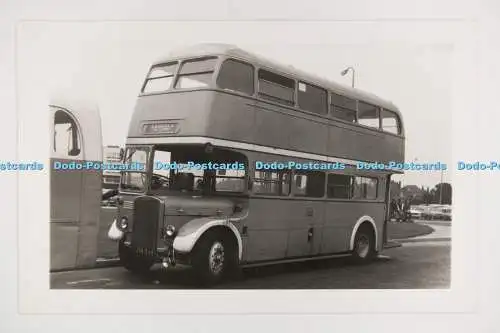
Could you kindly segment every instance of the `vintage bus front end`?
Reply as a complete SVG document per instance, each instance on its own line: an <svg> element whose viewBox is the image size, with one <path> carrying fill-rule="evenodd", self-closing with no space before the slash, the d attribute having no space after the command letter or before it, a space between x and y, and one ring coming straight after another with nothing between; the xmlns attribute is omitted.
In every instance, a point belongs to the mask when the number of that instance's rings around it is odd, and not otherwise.
<svg viewBox="0 0 500 333"><path fill-rule="evenodd" d="M197 275L204 282L215 282L237 265L241 257L241 222L247 213L248 201L246 197L247 183L245 172L247 164L245 156L235 150L203 144L159 144L150 145L126 145L124 165L129 166L129 170L122 172L118 201L117 216L109 232L110 238L119 241L119 254L122 265L129 270L135 272L144 272L150 269L153 264L160 263L165 267L187 265L194 267Z"/></svg>
<svg viewBox="0 0 500 333"><path fill-rule="evenodd" d="M215 96L214 86L218 66L223 59L215 54L196 57L186 55L153 65L148 73L130 123L123 163L131 168L122 172L120 183L117 216L108 233L109 237L119 241L120 260L127 269L135 272L146 271L157 261L166 266L186 264L195 268L197 276L204 282L215 282L237 265L242 255L241 224L248 212L248 159L235 147L214 138L214 132L231 130L213 117Z"/></svg>

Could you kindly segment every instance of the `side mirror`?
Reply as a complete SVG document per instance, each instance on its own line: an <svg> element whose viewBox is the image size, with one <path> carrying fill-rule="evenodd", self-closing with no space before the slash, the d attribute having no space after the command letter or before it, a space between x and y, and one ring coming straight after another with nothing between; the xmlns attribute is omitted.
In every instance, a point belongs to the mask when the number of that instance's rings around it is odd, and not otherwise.
<svg viewBox="0 0 500 333"><path fill-rule="evenodd" d="M236 204L234 207L234 213L237 213L242 212L243 208L242 204Z"/></svg>
<svg viewBox="0 0 500 333"><path fill-rule="evenodd" d="M208 154L212 154L214 149L214 148L211 143L206 143L204 147L204 152Z"/></svg>

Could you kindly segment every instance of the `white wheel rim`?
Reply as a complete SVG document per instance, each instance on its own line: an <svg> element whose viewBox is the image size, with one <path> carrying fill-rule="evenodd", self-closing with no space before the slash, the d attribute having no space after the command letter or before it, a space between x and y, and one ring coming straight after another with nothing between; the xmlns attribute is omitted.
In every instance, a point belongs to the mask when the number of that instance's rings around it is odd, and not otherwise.
<svg viewBox="0 0 500 333"><path fill-rule="evenodd" d="M211 248L209 254L209 268L212 273L212 274L216 275L220 274L223 269L224 261L224 248L221 242L215 242L214 243Z"/></svg>

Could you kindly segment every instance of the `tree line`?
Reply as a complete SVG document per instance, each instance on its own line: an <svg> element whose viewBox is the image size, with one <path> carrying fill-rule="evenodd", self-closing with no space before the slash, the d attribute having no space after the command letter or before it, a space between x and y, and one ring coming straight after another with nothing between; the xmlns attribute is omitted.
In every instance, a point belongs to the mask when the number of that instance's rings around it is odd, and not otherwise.
<svg viewBox="0 0 500 333"><path fill-rule="evenodd" d="M450 183L440 183L436 184L433 188L429 187L419 187L415 185L409 185L402 187L401 182L391 181L390 190L391 198L405 198L412 197L412 204L416 205L423 204L446 204L451 205L452 201L452 187Z"/></svg>

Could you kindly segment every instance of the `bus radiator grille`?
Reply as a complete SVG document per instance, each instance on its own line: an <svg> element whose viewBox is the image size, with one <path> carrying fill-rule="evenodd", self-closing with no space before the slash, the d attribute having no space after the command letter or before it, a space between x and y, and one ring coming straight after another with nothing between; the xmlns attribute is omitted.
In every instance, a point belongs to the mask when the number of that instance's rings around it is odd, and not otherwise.
<svg viewBox="0 0 500 333"><path fill-rule="evenodd" d="M160 219L159 219L162 207L162 203L157 199L153 197L140 197L134 201L133 219L134 223L133 224L132 237L131 244L133 248L152 249L156 250L157 246L158 230Z"/></svg>

